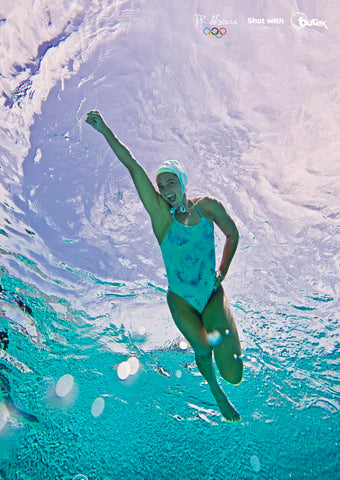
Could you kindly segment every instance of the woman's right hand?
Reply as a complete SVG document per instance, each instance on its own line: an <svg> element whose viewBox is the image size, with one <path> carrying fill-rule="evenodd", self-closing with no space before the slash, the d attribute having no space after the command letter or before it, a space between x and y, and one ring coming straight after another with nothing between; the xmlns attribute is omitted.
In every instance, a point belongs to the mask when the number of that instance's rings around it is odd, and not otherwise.
<svg viewBox="0 0 340 480"><path fill-rule="evenodd" d="M100 133L104 133L104 130L108 128L102 118L98 110L93 110L87 113L87 117L85 121Z"/></svg>
<svg viewBox="0 0 340 480"><path fill-rule="evenodd" d="M213 288L213 292L216 292L219 287L225 278L226 277L226 273L224 273L219 270L218 270L215 275L215 283Z"/></svg>

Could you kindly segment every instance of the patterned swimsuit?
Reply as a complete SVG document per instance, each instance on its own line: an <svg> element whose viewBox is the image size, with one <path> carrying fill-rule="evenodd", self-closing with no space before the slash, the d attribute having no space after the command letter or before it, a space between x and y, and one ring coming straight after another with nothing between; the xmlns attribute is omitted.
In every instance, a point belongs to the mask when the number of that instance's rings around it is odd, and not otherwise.
<svg viewBox="0 0 340 480"><path fill-rule="evenodd" d="M175 214L173 214L173 223L166 237L160 246L167 274L169 290L185 299L188 303L200 313L202 313L208 302L212 294L215 281L215 252L214 229L213 225L204 217L197 206L198 205L194 205L201 216L201 220L197 225L191 226L187 226L179 222L175 218Z"/></svg>

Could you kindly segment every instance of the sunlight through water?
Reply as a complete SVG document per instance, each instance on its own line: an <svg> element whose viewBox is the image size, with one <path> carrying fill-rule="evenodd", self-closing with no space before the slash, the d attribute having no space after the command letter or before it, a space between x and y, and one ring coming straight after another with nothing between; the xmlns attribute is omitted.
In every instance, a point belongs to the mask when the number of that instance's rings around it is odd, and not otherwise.
<svg viewBox="0 0 340 480"><path fill-rule="evenodd" d="M0 257L0 478L126 479L177 478L217 480L229 479L334 479L340 467L337 433L339 422L339 214L340 84L337 69L340 59L340 13L335 2L300 1L214 0L187 2L179 0L20 0L0 3ZM178 158L188 171L188 197L211 196L220 200L235 221L240 234L239 246L223 285L236 321L242 347L244 378L239 385L230 385L218 375L231 403L240 411L241 422L224 422L210 389L196 366L194 352L173 321L166 301L167 279L159 246L153 235L151 223L127 170L120 164L102 137L84 122L88 111L97 108L116 136L129 148L153 181L158 167L167 158ZM207 337L218 362L220 341L230 341L233 331L215 328ZM223 233L215 227L216 258L219 263L224 245Z"/></svg>

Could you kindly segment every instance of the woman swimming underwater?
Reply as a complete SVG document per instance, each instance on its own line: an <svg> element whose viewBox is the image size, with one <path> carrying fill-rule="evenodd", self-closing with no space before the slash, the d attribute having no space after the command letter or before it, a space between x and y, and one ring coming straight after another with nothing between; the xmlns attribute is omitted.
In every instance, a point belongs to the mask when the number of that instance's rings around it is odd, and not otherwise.
<svg viewBox="0 0 340 480"><path fill-rule="evenodd" d="M216 375L212 352L221 376L230 383L237 384L241 381L243 373L243 363L241 359L241 349L236 324L221 283L224 279L236 250L239 236L235 224L218 200L208 197L200 197L188 199L185 192L187 177L180 164L174 160L168 160L161 165L156 174L156 181L160 192L157 192L144 169L133 157L129 151L115 136L103 120L98 111L90 111L85 121L102 134L122 164L128 169L141 200L151 219L153 231L160 246L167 273L169 285L167 300L173 318L178 328L193 348L198 369L207 382L222 414L229 421L240 421L240 415L229 401L218 382ZM214 223L219 227L226 237L221 264L216 273L215 266Z"/></svg>

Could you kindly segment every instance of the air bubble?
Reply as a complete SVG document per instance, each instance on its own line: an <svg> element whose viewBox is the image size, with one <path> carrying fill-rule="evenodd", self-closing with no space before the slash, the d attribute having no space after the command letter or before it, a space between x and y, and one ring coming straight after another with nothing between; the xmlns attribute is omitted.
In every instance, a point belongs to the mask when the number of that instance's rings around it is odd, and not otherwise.
<svg viewBox="0 0 340 480"><path fill-rule="evenodd" d="M178 369L175 373L175 374L177 378L181 378L182 376L182 372L179 370Z"/></svg>
<svg viewBox="0 0 340 480"><path fill-rule="evenodd" d="M138 335L142 337L144 337L146 333L146 331L145 327L142 326L138 328Z"/></svg>
<svg viewBox="0 0 340 480"><path fill-rule="evenodd" d="M213 348L214 348L219 345L222 341L222 337L221 333L217 330L213 330L213 331L208 333L207 335L208 341Z"/></svg>
<svg viewBox="0 0 340 480"><path fill-rule="evenodd" d="M133 340L137 342L142 342L146 340L147 334L146 328L143 326L139 326L137 330L135 330L132 334Z"/></svg>

